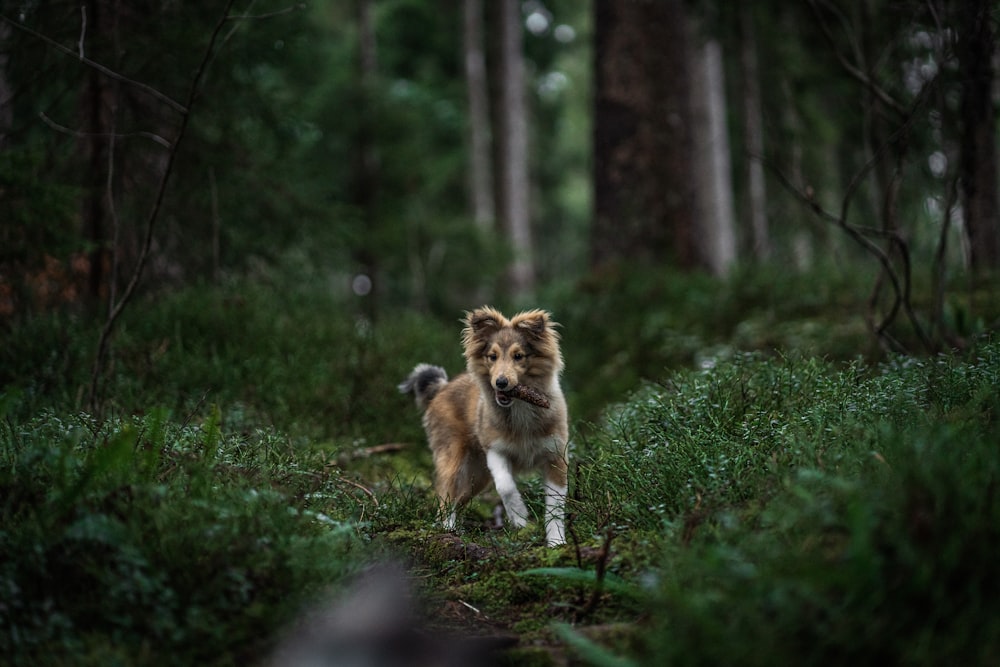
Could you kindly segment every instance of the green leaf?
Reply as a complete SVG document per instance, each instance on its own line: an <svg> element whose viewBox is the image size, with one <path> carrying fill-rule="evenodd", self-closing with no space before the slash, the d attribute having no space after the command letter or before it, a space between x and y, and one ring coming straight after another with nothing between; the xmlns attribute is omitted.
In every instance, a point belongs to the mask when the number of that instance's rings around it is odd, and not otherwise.
<svg viewBox="0 0 1000 667"><path fill-rule="evenodd" d="M637 663L631 660L613 654L605 648L586 638L575 631L567 624L556 624L555 629L556 633L587 662L598 667L636 667Z"/></svg>
<svg viewBox="0 0 1000 667"><path fill-rule="evenodd" d="M609 573L605 573L603 580L598 583L595 571L572 567L548 567L531 569L520 572L518 576L541 576L552 577L570 583L581 583L595 586L599 585L612 592L635 598L640 597L641 592L638 586L629 583L616 575Z"/></svg>

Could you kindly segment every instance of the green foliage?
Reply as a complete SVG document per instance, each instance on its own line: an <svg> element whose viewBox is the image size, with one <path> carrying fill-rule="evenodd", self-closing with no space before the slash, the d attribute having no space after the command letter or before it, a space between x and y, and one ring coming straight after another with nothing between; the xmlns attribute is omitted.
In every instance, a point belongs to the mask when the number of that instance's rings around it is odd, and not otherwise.
<svg viewBox="0 0 1000 667"><path fill-rule="evenodd" d="M566 377L577 419L594 419L609 401L618 401L642 381L656 381L672 369L712 364L739 351L761 351L769 354L794 350L803 355L820 355L845 362L860 357L878 358L880 354L861 316L861 298L871 277L862 271L822 267L789 280L776 268L742 269L723 281L704 276L619 267L605 274L577 283L556 286L545 297L553 302L556 319L562 324L564 350L567 361Z"/></svg>
<svg viewBox="0 0 1000 667"><path fill-rule="evenodd" d="M1000 510L994 497L998 468L996 434L944 428L921 434L888 433L881 441L889 464L877 464L856 478L807 469L794 476L782 497L762 514L759 526L722 528L715 541L678 556L665 578L650 664L771 664L788 661L797 664L859 663L864 664L990 664L995 659L1000 616L994 597L999 584L993 556L1000 543L996 525Z"/></svg>
<svg viewBox="0 0 1000 667"><path fill-rule="evenodd" d="M86 386L96 324L85 315L54 314L13 323L0 350L0 537L1 649L17 664L232 664L263 655L284 623L314 594L377 556L404 557L421 582L439 628L514 632L524 640L518 651L570 651L587 664L911 662L987 664L998 648L996 496L1000 345L984 341L965 354L865 362L853 343L863 339L832 325L851 309L852 276L836 281L807 276L794 287L751 275L729 282L687 277L595 285L546 303L563 324L569 398L596 406L594 422L574 407L567 548L544 548L542 484L528 475L519 484L537 521L522 531L492 530L490 495L469 509L457 535L441 531L419 412L394 386L421 360L461 370L458 312L445 321L389 308L373 322L361 315L363 304L332 293L322 273L263 271L255 281L188 289L137 303L124 317L104 381L106 421L76 412L80 387ZM367 446L399 443L402 449L372 454Z"/></svg>
<svg viewBox="0 0 1000 667"><path fill-rule="evenodd" d="M217 409L202 425L180 425L168 420L166 411L154 411L145 418L115 419L100 423L86 416L62 417L50 412L28 422L0 429L0 543L5 557L0 565L4 604L0 609L0 647L11 664L105 664L111 659L128 664L235 664L257 655L305 600L353 569L355 523L361 506L313 452L296 450L288 440L268 431L239 436L221 431Z"/></svg>
<svg viewBox="0 0 1000 667"><path fill-rule="evenodd" d="M103 386L112 407L127 414L144 412L150 404L166 406L179 418L200 414L206 404L221 405L227 428L248 430L281 426L285 433L353 444L421 439L419 421L411 400L394 389L419 361L433 361L457 372L462 366L457 319L449 325L405 311L372 323L359 314L360 308L331 295L323 282L308 289L280 278L274 285L245 285L222 289L194 288L166 295L126 313L114 347L115 357ZM73 408L89 378L93 341L72 332L97 329L91 319L57 314L14 325L0 354L1 380L20 389L19 415L31 415L47 404Z"/></svg>
<svg viewBox="0 0 1000 667"><path fill-rule="evenodd" d="M74 199L79 193L70 186L47 181L42 177L48 166L42 153L28 150L2 150L0 154L0 217L5 222L0 231L0 266L9 263L23 269L37 261L43 252L56 256L63 256L78 248L74 225Z"/></svg>
<svg viewBox="0 0 1000 667"><path fill-rule="evenodd" d="M677 373L661 386L647 386L610 418L606 439L588 443L577 488L578 530L614 520L618 531L662 536L650 574L659 583L648 589L651 620L638 658L642 664L940 664L945 663L990 664L997 654L1000 610L995 601L1000 584L993 558L1000 545L1000 504L995 493L1000 467L997 424L1000 347L988 343L969 359L902 360L871 369L856 364L842 370L814 359L771 360L741 355L707 370Z"/></svg>

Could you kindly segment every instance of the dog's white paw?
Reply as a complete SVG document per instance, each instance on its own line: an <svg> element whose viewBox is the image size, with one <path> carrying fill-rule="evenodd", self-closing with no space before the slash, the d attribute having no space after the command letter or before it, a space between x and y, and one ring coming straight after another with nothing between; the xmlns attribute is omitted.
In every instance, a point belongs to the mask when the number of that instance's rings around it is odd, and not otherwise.
<svg viewBox="0 0 1000 667"><path fill-rule="evenodd" d="M564 526L562 521L553 520L546 523L546 542L548 547L556 547L565 544L565 533Z"/></svg>
<svg viewBox="0 0 1000 667"><path fill-rule="evenodd" d="M518 529L518 530L524 528L528 525L528 521L525 515L523 515L513 512L508 511L508 518L513 528Z"/></svg>

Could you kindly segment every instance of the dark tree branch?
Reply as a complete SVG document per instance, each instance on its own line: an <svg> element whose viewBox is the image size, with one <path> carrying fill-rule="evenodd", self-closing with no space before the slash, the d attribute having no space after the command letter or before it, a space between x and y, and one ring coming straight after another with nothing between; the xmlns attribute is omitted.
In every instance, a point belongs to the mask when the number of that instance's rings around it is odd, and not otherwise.
<svg viewBox="0 0 1000 667"><path fill-rule="evenodd" d="M862 69L847 59L837 46L836 40L829 26L823 17L819 4L816 0L809 0L809 5L813 11L819 25L835 56L847 73L862 84L884 104L905 119L909 112L907 108L877 83ZM822 2L828 11L836 12L836 9L826 2ZM840 17L844 24L847 20Z"/></svg>
<svg viewBox="0 0 1000 667"><path fill-rule="evenodd" d="M858 189L878 162L883 159L891 144L899 139L902 133L908 130L916 111L921 106L925 96L921 95L914 102L903 125L894 132L887 142L877 149L874 154L851 179L842 198L839 214L830 213L817 202L810 190L804 191L794 184L780 168L759 156L751 156L762 160L763 164L776 176L781 184L821 219L837 226L866 251L877 259L893 290L894 300L889 312L880 322L875 322L873 317L869 323L877 337L899 352L902 348L899 343L889 335L888 329L902 307L922 343L931 352L935 347L924 331L910 304L910 267L908 246L903 238L894 230L857 226L848 222L851 202ZM884 238L898 248L904 264L903 279L893 265L889 254L868 237Z"/></svg>
<svg viewBox="0 0 1000 667"><path fill-rule="evenodd" d="M220 18L214 29L201 61L191 82L185 105L176 107L181 110L181 121L177 134L167 155L166 163L151 210L147 218L144 237L138 260L130 278L119 300L109 303L109 313L100 334L93 364L88 401L89 409L95 412L97 407L99 383L115 324L134 294L140 281L149 257L153 236L179 149L189 124L192 108L201 93L201 84L209 63L213 58L217 41L225 24L235 0L228 0ZM126 83L135 83L120 78Z"/></svg>
<svg viewBox="0 0 1000 667"><path fill-rule="evenodd" d="M848 222L851 202L861 185L892 148L904 141L915 119L917 111L922 108L931 91L936 88L937 78L927 82L910 105L905 107L881 87L878 82L848 60L837 46L835 38L820 9L820 3L844 24L845 30L849 28L847 21L832 5L822 0L808 0L819 25L837 58L847 73L865 86L878 100L901 116L900 126L883 142L850 181L842 197L839 214L828 212L813 198L811 190L801 191L778 167L755 155L776 176L784 187L806 205L821 219L836 225L879 262L883 276L887 277L893 289L893 303L881 321L877 321L874 312L881 276L874 287L870 303L869 325L878 338L896 351L903 351L902 346L887 331L901 311L905 312L919 340L926 350L933 352L938 347L925 331L912 307L911 294L911 265L908 245L893 225L880 229L854 225ZM898 150L897 165L883 204L891 217L895 217L895 201L901 175L904 150ZM894 267L890 254L893 248L897 249L902 263L901 272ZM885 250L870 238L883 238L889 243L889 251Z"/></svg>
<svg viewBox="0 0 1000 667"><path fill-rule="evenodd" d="M121 82L138 89L148 94L177 112L183 115L187 114L188 108L160 91L146 84L136 81L118 73L103 65L84 56L82 50L76 52L54 40L0 13L0 20L17 29L45 43L58 51L75 59L113 80ZM231 1L227 7L232 5Z"/></svg>
<svg viewBox="0 0 1000 667"><path fill-rule="evenodd" d="M50 118L43 112L39 112L38 116L43 122L51 128L59 132L78 138L97 137L108 138L112 140L117 138L122 139L137 137L146 138L168 149L171 147L170 142L163 137L154 133L141 131L140 132L107 134L85 132L80 130L75 130L60 124Z"/></svg>
<svg viewBox="0 0 1000 667"><path fill-rule="evenodd" d="M306 3L298 3L285 8L261 14L246 14L229 16L227 20L233 21L246 20L255 20L268 19L306 9Z"/></svg>

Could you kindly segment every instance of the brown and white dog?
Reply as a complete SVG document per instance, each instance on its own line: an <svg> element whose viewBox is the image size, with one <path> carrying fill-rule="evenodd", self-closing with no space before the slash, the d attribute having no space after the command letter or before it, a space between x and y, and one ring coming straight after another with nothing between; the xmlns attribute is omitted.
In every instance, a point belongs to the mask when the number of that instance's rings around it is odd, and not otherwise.
<svg viewBox="0 0 1000 667"><path fill-rule="evenodd" d="M483 307L466 314L462 339L467 370L450 381L443 368L420 363L398 388L405 393L413 392L418 407L424 410L423 423L435 463L435 486L449 531L455 527L456 512L493 482L512 524L519 529L528 523L528 511L513 478L522 471L539 470L544 474L546 497L544 517L547 545L554 546L565 543L564 512L567 483L568 445L568 422L566 402L558 380L563 366L558 334L548 312L538 310L522 312L509 319L492 307ZM530 402L513 397L525 394L514 389L520 386L539 400Z"/></svg>

